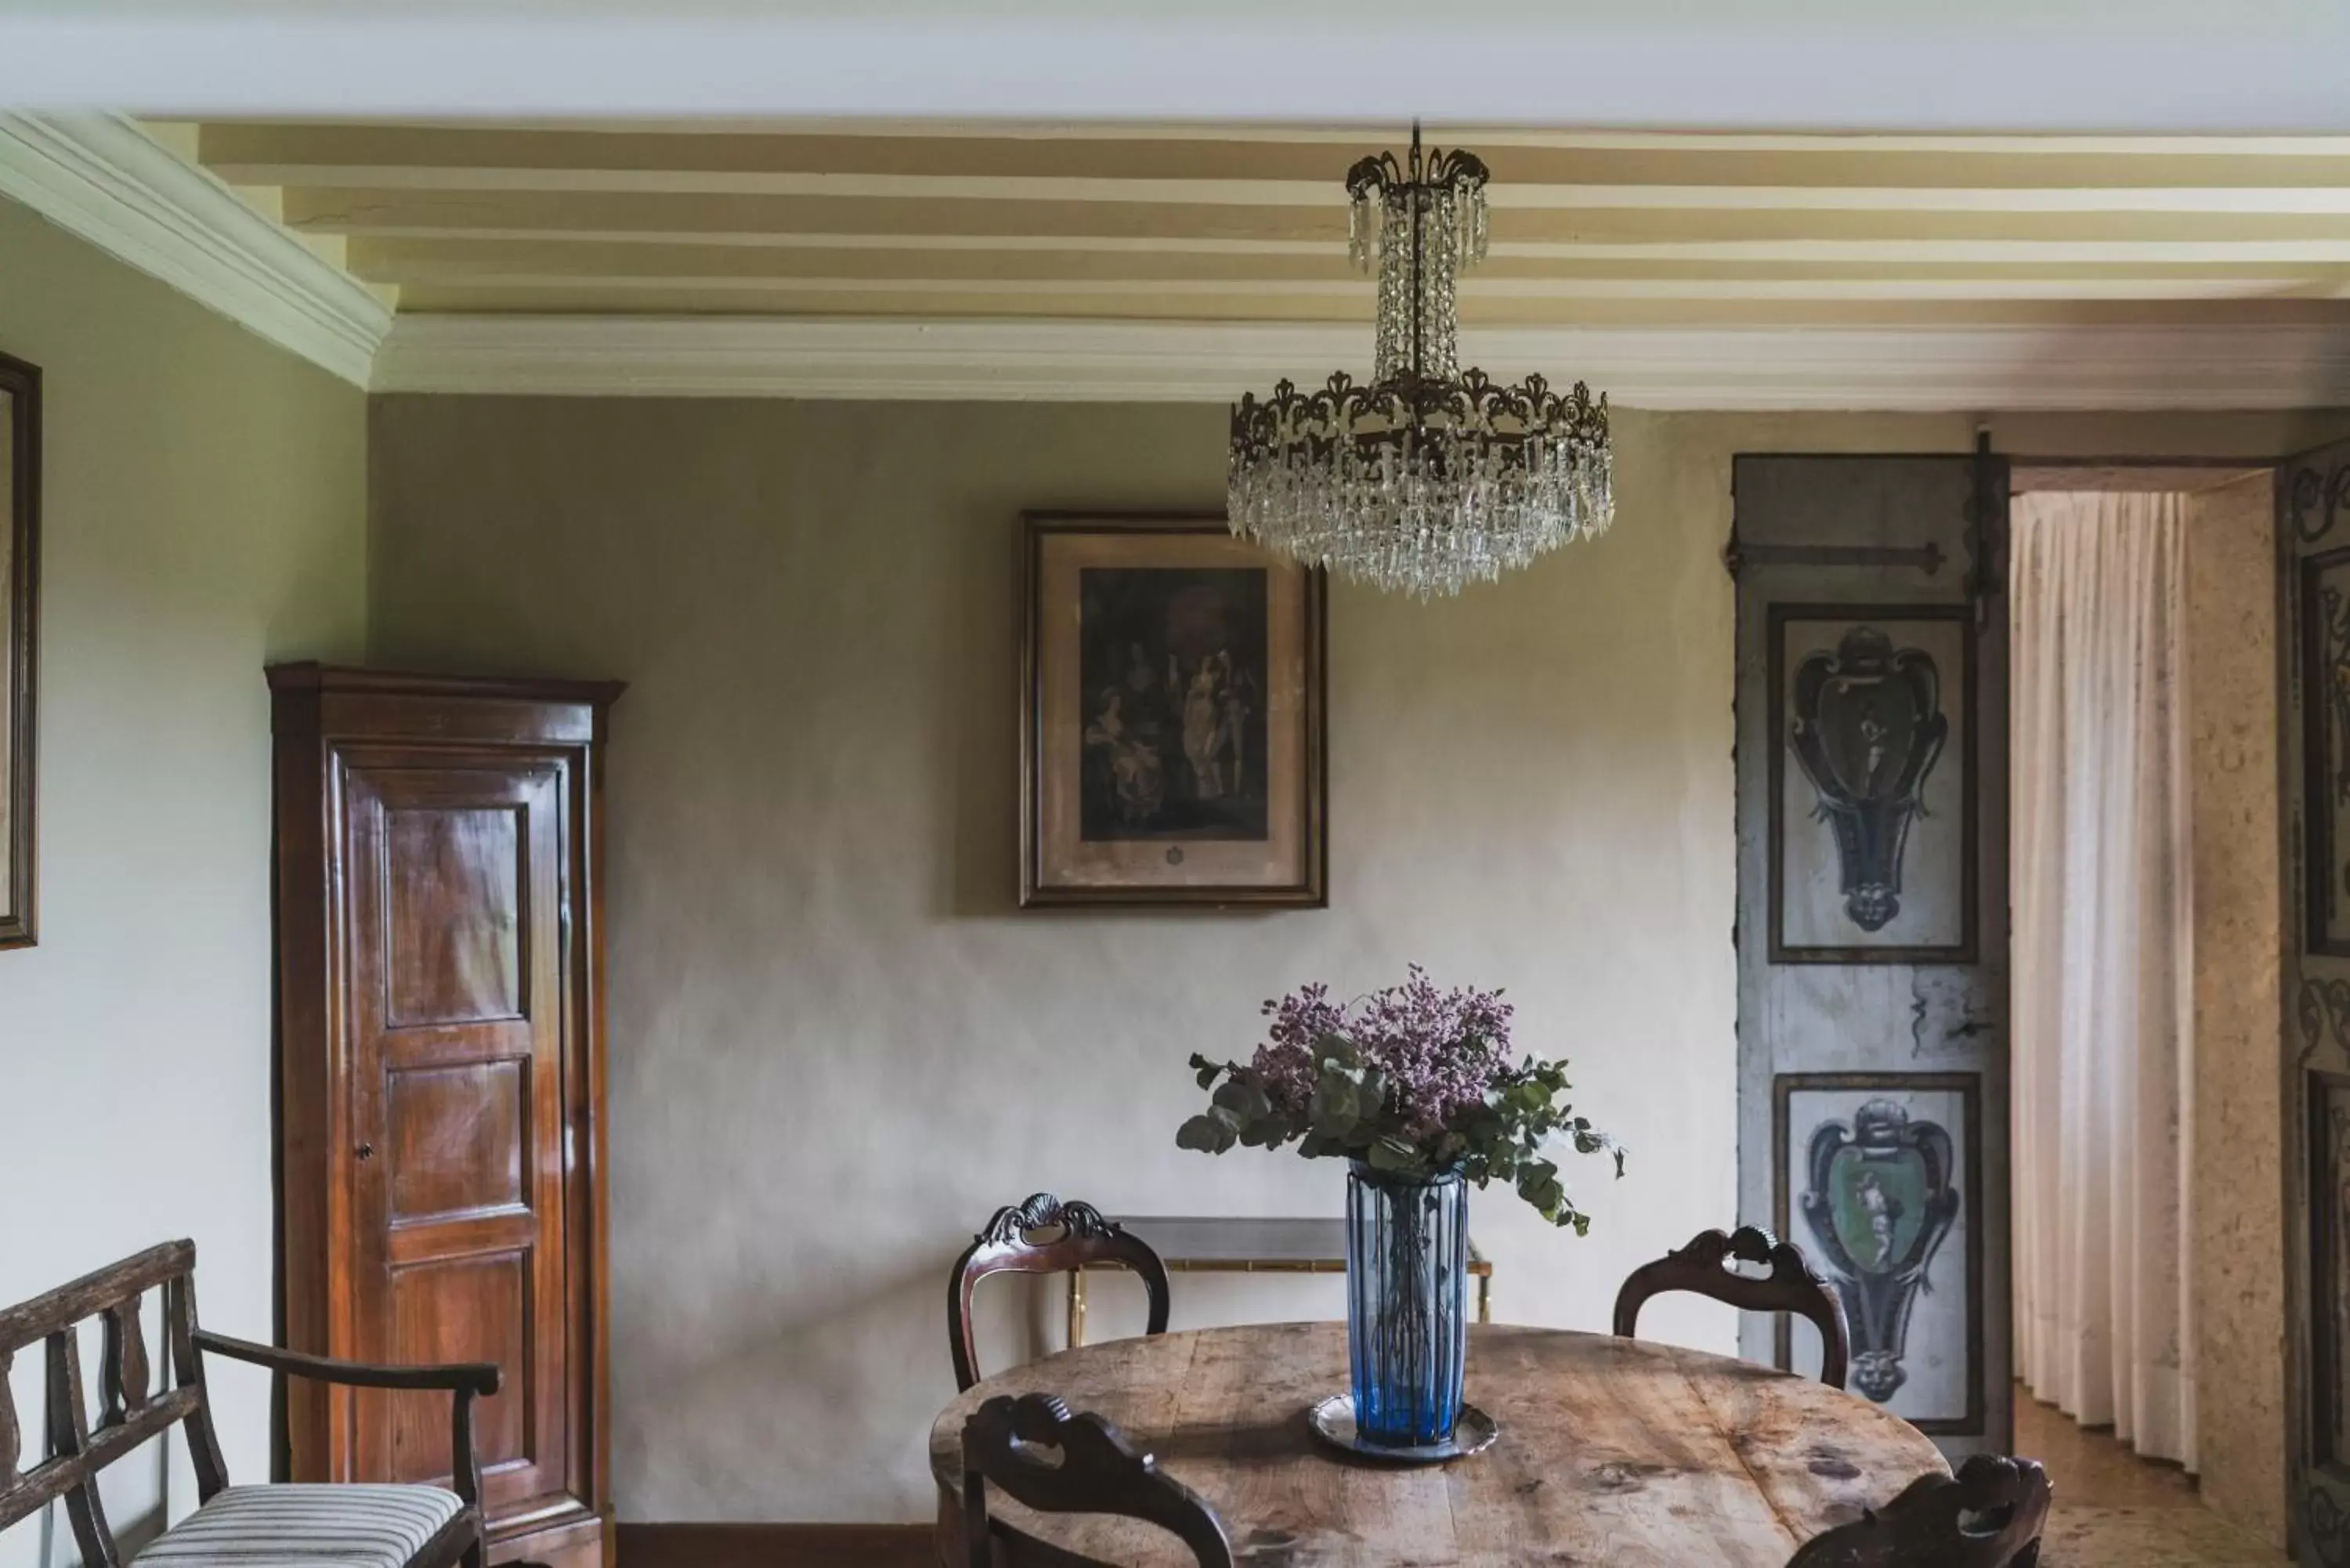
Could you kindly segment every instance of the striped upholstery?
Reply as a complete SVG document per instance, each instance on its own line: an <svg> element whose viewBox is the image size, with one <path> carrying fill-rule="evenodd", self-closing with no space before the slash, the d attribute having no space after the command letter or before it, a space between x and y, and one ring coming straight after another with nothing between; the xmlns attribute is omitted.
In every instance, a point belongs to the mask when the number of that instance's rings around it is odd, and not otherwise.
<svg viewBox="0 0 2350 1568"><path fill-rule="evenodd" d="M435 1487L368 1484L273 1484L228 1487L139 1552L133 1562L144 1568L403 1568L463 1506L453 1493Z"/></svg>

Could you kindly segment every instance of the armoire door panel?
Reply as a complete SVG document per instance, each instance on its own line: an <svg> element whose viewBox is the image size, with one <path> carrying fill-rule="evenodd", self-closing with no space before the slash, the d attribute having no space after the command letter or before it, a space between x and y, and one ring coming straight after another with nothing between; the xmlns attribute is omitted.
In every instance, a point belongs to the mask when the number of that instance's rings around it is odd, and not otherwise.
<svg viewBox="0 0 2350 1568"><path fill-rule="evenodd" d="M535 1248L543 1229L536 1214L518 1209L469 1215L428 1225L400 1226L390 1231L384 1248L385 1265L392 1271L444 1261L459 1261L486 1252Z"/></svg>
<svg viewBox="0 0 2350 1568"><path fill-rule="evenodd" d="M387 1120L390 1135L384 1152L390 1165L391 1225L398 1227L529 1207L530 1189L525 1179L531 1130L528 1111L529 1058L508 1059L390 1070Z"/></svg>
<svg viewBox="0 0 2350 1568"><path fill-rule="evenodd" d="M387 987L386 1024L392 1029L426 1024L458 1024L524 1017L531 956L525 950L529 834L517 807L458 809L421 805L386 809L382 897L384 908L382 963Z"/></svg>
<svg viewBox="0 0 2350 1568"><path fill-rule="evenodd" d="M476 1449L493 1491L527 1497L536 1489L516 1490L510 1472L541 1461L531 1418L535 1362L529 1340L532 1261L528 1248L396 1268L391 1274L390 1298L395 1325L390 1359L406 1363L494 1362L507 1372L499 1394L475 1404ZM385 1393L374 1417L390 1435L390 1472L398 1481L430 1482L445 1477L448 1469L448 1397L442 1393Z"/></svg>
<svg viewBox="0 0 2350 1568"><path fill-rule="evenodd" d="M387 1071L415 1070L477 1064L506 1059L529 1060L535 1056L541 1031L531 1019L487 1022L468 1025L421 1025L386 1029L379 1039L379 1055Z"/></svg>

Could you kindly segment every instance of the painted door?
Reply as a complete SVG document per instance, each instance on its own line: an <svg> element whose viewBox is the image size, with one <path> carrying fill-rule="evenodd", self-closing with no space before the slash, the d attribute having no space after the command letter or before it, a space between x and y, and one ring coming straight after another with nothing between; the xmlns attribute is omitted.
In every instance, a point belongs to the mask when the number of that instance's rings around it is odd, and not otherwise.
<svg viewBox="0 0 2350 1568"><path fill-rule="evenodd" d="M1941 456L1742 456L1736 461L1731 567L1737 580L1737 795L1741 1219L1769 1225L1801 1246L1844 1294L1853 1354L1849 1386L1930 1433L1949 1455L2007 1450L2011 1427L2006 1151L2008 973L2006 600L1999 552L2007 532L2006 465L1989 454ZM1752 1315L1742 1325L1742 1354L1808 1373L1819 1366L1814 1331Z"/></svg>
<svg viewBox="0 0 2350 1568"><path fill-rule="evenodd" d="M2282 573L2279 619L2284 716L2279 741L2286 905L2280 993L2291 1001L2283 1024L2285 1195L2292 1423L2287 1440L2291 1538L2297 1561L2336 1568L2350 1563L2350 442L2288 461L2278 471L2278 537Z"/></svg>

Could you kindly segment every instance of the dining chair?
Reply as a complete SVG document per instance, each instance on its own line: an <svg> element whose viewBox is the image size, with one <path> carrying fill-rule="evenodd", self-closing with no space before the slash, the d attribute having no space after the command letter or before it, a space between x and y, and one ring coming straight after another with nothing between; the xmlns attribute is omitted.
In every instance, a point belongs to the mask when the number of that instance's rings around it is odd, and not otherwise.
<svg viewBox="0 0 2350 1568"><path fill-rule="evenodd" d="M1820 1380L1839 1389L1846 1386L1849 1355L1848 1332L1840 1297L1794 1244L1779 1241L1770 1231L1755 1226L1741 1226L1732 1233L1712 1229L1700 1233L1688 1245L1635 1271L1621 1288L1615 1306L1613 1333L1632 1339L1641 1306L1653 1295L1677 1291L1693 1292L1743 1310L1803 1315L1819 1329L1823 1348ZM1767 1278L1741 1274L1730 1268L1734 1261L1770 1267Z"/></svg>
<svg viewBox="0 0 2350 1568"><path fill-rule="evenodd" d="M1190 1546L1201 1568L1234 1568L1232 1549L1220 1520L1202 1498L1158 1469L1154 1457L1138 1450L1117 1428L1095 1413L1072 1414L1064 1401L1048 1394L990 1397L966 1419L962 1436L964 1521L970 1568L992 1568L992 1543L986 1490L991 1483L1015 1501L1039 1512L1106 1514L1138 1519L1170 1532Z"/></svg>
<svg viewBox="0 0 2350 1568"><path fill-rule="evenodd" d="M1927 1476L1913 1482L1883 1509L1867 1512L1861 1520L1829 1530L1797 1550L1788 1568L2035 1568L2053 1490L2043 1466L2033 1460L1977 1454L1965 1460L1956 1476Z"/></svg>
<svg viewBox="0 0 2350 1568"><path fill-rule="evenodd" d="M1087 1203L1037 1192L1020 1204L1000 1208L955 1263L948 1286L951 1345L959 1390L967 1390L980 1381L972 1324L972 1292L980 1280L995 1273L1044 1274L1110 1264L1124 1266L1140 1276L1148 1297L1147 1334L1164 1334L1170 1316L1170 1288L1166 1269L1155 1251Z"/></svg>

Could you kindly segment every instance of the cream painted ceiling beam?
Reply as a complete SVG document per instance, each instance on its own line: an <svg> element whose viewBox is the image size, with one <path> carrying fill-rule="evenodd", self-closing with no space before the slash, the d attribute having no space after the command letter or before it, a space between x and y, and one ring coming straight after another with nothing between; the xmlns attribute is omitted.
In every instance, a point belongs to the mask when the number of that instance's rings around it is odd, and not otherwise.
<svg viewBox="0 0 2350 1568"><path fill-rule="evenodd" d="M874 198L938 202L1046 202L1163 206L1340 208L1344 200L1335 182L1269 180L1139 179L1012 175L848 174L816 171L741 172L691 170L207 162L213 172L234 185L331 186L357 191L518 192ZM1524 209L1787 210L1887 212L2267 213L2350 214L2350 185L2039 187L1559 184L1514 183L1493 188L1493 205Z"/></svg>
<svg viewBox="0 0 2350 1568"><path fill-rule="evenodd" d="M876 253L1001 253L1047 257L1106 255L1310 258L1318 264L1339 265L1326 242L1214 238L786 233L753 235L717 233L555 232L530 229L380 228L363 226L311 233L348 236L357 252L383 265L391 257L544 252L571 257L573 265L641 269L620 259L624 253L773 250ZM1487 267L1513 261L1934 262L1959 265L2140 265L2329 264L2350 260L2350 235L2307 240L2050 241L1825 240L1593 243L1502 242L1493 245ZM608 249L613 259L599 264L591 253Z"/></svg>
<svg viewBox="0 0 2350 1568"><path fill-rule="evenodd" d="M1654 277L1483 279L1461 286L1462 301L1646 299L1654 300L2158 300L2286 297L2330 300L2350 298L2350 280L2325 278L2199 275L2186 278L2116 276L1991 278L1929 277L1668 279ZM775 277L654 276L588 277L544 272L455 280L468 285L551 294L695 291L715 296L785 290L809 297L890 294L919 299L949 296L1074 300L1085 296L1125 300L1139 317L1190 314L1168 307L1180 301L1243 299L1261 303L1317 299L1367 303L1372 286L1356 281L1233 279ZM420 275L411 280L421 286L441 281Z"/></svg>
<svg viewBox="0 0 2350 1568"><path fill-rule="evenodd" d="M995 140L1008 142L1210 142L1253 146L1274 144L1366 151L1408 140L1408 122L1390 117L1340 123L1093 119L1024 120L1011 118L743 117L711 114L687 117L571 118L550 116L521 119L492 116L371 117L367 119L242 117L202 121L224 151L272 145L266 139L311 130L600 135ZM1796 132L1727 131L1704 130L1615 130L1429 119L1422 117L1425 137L1431 144L1589 151L1756 152L1859 152L2171 160L2189 155L2277 158L2350 158L2350 135L2164 134L1910 134L1895 131Z"/></svg>
<svg viewBox="0 0 2350 1568"><path fill-rule="evenodd" d="M1340 208L1149 207L1133 204L1014 202L931 203L881 199L361 191L297 188L281 192L280 210L293 229L361 236L630 241L752 245L836 243L840 235L983 248L1119 247L1131 244L1268 245L1343 257L1346 219ZM2350 238L2350 214L2265 214L2061 213L2018 214L1917 212L1527 210L1503 205L1491 215L1496 254L1526 244L1908 240L2084 242L2323 241Z"/></svg>
<svg viewBox="0 0 2350 1568"><path fill-rule="evenodd" d="M979 127L940 126L930 135L872 136L844 126L827 133L645 133L624 126L570 131L434 126L213 123L201 129L199 156L214 170L293 182L337 167L412 170L452 179L480 171L503 180L638 174L748 182L790 175L1185 182L1242 182L1307 189L1327 201L1359 155L1402 149L1401 137L1382 131L1344 131L1336 142L1167 136L1157 127L1131 125L1082 138L1007 138ZM2250 151L2275 144L2169 139L2166 155L2122 154L2058 137L2033 143L1909 145L1896 138L1652 139L1639 145L1549 147L1479 140L1473 132L1440 140L1482 152L1500 189L1520 186L2020 187L2064 190L2116 186L2350 187L2350 138L2308 141L2293 151Z"/></svg>
<svg viewBox="0 0 2350 1568"><path fill-rule="evenodd" d="M635 239L622 242L533 238L355 239L344 251L353 270L370 276L429 270L536 268L590 276L683 271L716 276L951 270L954 275L1340 276L1349 273L1344 257L1309 241L1096 240L1078 244L1026 237L790 235L792 243L754 246ZM1717 275L1794 269L1823 272L1859 269L2172 271L2245 269L2266 271L2350 265L2350 234L2337 239L2303 241L2085 242L1890 240L1589 244L1513 243L1498 245L1468 279L1586 274L1632 268L1654 276L1678 269Z"/></svg>
<svg viewBox="0 0 2350 1568"><path fill-rule="evenodd" d="M456 312L525 316L549 314L625 320L666 315L732 320L747 329L783 318L814 321L856 317L920 322L946 319L1024 321L1059 317L1098 322L1180 322L1207 329L1223 322L1271 327L1286 323L1340 323L1368 343L1362 300L1342 296L1224 296L1211 301L1061 292L1018 296L952 293L842 295L792 289L718 293L692 287L551 291L483 285L418 285L401 289L402 317ZM1843 296L1812 299L1690 298L1466 299L1461 303L1463 325L1496 328L1557 326L1925 327L2002 329L2025 324L2063 328L2093 325L2230 327L2278 324L2326 328L2350 317L2343 301L2265 295L2233 298L1875 299Z"/></svg>

